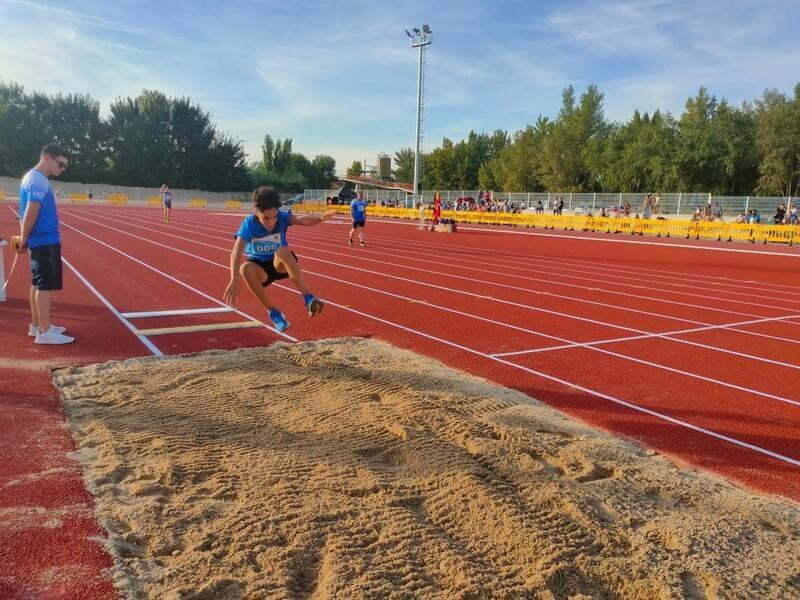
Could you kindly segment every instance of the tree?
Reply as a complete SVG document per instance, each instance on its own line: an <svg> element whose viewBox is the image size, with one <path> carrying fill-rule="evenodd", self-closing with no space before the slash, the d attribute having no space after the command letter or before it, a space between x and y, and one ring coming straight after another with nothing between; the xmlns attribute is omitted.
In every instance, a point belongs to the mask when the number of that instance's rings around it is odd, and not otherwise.
<svg viewBox="0 0 800 600"><path fill-rule="evenodd" d="M603 105L604 96L595 85L590 85L581 97L580 103L576 105L574 88L570 85L562 91L562 107L558 118L549 129L543 141L543 149L541 165L541 181L547 189L558 191L584 191L592 188L592 175L586 163L587 157L583 152L590 140L599 140L607 135L609 128L605 121Z"/></svg>
<svg viewBox="0 0 800 600"><path fill-rule="evenodd" d="M766 90L757 104L757 140L758 148L763 157L759 167L758 191L772 195L778 193L785 196L797 196L800 191L800 83L794 88L794 98L790 99L776 90Z"/></svg>
<svg viewBox="0 0 800 600"><path fill-rule="evenodd" d="M353 176L360 176L363 171L363 167L361 161L355 160L347 170L346 174L348 177Z"/></svg>
<svg viewBox="0 0 800 600"><path fill-rule="evenodd" d="M312 161L313 173L313 179L309 182L312 187L318 189L328 189L337 179L336 172L336 163L333 157L326 155L316 155Z"/></svg>
<svg viewBox="0 0 800 600"><path fill-rule="evenodd" d="M400 182L412 183L414 178L414 172L415 154L413 149L409 147L407 148L402 148L395 152L394 157L396 168L393 172L395 179Z"/></svg>

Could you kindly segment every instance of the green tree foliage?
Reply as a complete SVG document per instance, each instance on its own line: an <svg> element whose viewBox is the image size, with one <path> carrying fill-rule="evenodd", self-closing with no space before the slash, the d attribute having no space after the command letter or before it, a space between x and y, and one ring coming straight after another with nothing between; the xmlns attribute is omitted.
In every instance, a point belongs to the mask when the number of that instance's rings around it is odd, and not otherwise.
<svg viewBox="0 0 800 600"><path fill-rule="evenodd" d="M288 138L284 140L279 139L275 140L267 133L261 148L262 154L262 160L251 167L250 174L255 185L269 185L281 191L301 191L306 188L322 189L327 188L336 180L335 169L335 161L332 157L325 155L319 155L310 161L304 154L292 152L292 139Z"/></svg>
<svg viewBox="0 0 800 600"><path fill-rule="evenodd" d="M395 179L400 182L413 183L414 175L414 168L415 154L413 149L409 147L398 150L394 155L394 161L396 168L393 172Z"/></svg>
<svg viewBox="0 0 800 600"><path fill-rule="evenodd" d="M346 174L348 177L353 176L360 176L363 171L363 167L361 161L355 160L347 170Z"/></svg>
<svg viewBox="0 0 800 600"><path fill-rule="evenodd" d="M170 98L158 91L145 90L135 98L118 99L111 104L109 117L111 170L112 181L124 185L137 185L157 187L164 183L177 187L196 189L225 190L228 183L241 186L248 179L242 143L217 132L210 115L186 98ZM212 170L209 166L212 160L217 161Z"/></svg>
<svg viewBox="0 0 800 600"><path fill-rule="evenodd" d="M794 88L794 97L791 99L775 90L766 90L757 104L757 132L756 136L758 149L762 157L759 166L758 190L764 193L796 196L800 194L800 83Z"/></svg>
<svg viewBox="0 0 800 600"><path fill-rule="evenodd" d="M0 81L0 174L17 177L36 163L42 146L49 142L59 143L70 155L70 176L81 181L91 182L98 181L107 175L108 125L101 119L99 103L85 95L49 96L38 93L26 94L21 86Z"/></svg>

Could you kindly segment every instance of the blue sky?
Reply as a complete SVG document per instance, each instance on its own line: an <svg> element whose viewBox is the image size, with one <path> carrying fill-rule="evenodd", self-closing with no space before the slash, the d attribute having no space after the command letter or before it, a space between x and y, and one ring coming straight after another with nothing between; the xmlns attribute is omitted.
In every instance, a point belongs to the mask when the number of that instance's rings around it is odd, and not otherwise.
<svg viewBox="0 0 800 600"><path fill-rule="evenodd" d="M160 90L174 96L189 96L212 114L219 128L242 140L251 159L257 159L264 134L293 139L293 147L311 158L318 153L334 156L340 174L356 159L375 164L376 154L414 145L417 54L402 29L429 23L434 33L428 57L424 150L438 146L444 136L462 140L470 131L519 130L542 114L553 118L560 108L562 87L573 84L578 92L595 82L606 96L606 115L612 120L627 120L636 107L641 111L668 110L679 116L686 100L704 84L712 94L736 104L758 98L766 87L790 93L800 77L800 5L797 0L708 0L544 1L484 0L383 2L347 0L179 1L0 0L0 78L41 92L89 93L106 107L116 97L134 96L144 88Z"/></svg>

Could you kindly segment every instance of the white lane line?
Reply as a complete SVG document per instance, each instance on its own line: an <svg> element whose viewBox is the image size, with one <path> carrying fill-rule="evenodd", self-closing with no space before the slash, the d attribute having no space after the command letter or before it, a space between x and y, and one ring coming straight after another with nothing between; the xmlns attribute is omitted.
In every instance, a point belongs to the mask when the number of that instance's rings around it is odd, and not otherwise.
<svg viewBox="0 0 800 600"><path fill-rule="evenodd" d="M80 272L64 257L62 256L63 261L98 299L132 332L153 355L161 357L163 354L146 336L139 332Z"/></svg>
<svg viewBox="0 0 800 600"><path fill-rule="evenodd" d="M186 288L209 300L222 306L227 307L224 303L204 293L190 285L168 274L153 267L145 262L127 254L100 240L62 221L63 225L88 238L103 246L108 248L145 267ZM234 308L234 312L248 319L259 323L272 333L289 340L293 342L298 342L297 338L285 333L279 333L272 327L244 312ZM214 263L210 261L205 261L218 266L220 263ZM122 233L127 233L121 230L116 230ZM184 254L192 256L188 252ZM98 224L102 226L109 227L102 224ZM164 245L165 249L170 247ZM193 257L202 260L200 257Z"/></svg>
<svg viewBox="0 0 800 600"><path fill-rule="evenodd" d="M562 259L552 260L520 253L518 261L508 257L509 252L499 253L495 251L487 251L482 259L490 258L508 269L528 272L532 267L553 275L569 277L577 270L584 272L589 271L593 274L607 277L603 279L590 279L617 285L633 285L624 283L625 280L642 281L642 277L623 275L620 271L629 272L627 265L612 269L597 264L570 259ZM434 253L443 260L458 259L464 250L476 251L474 248L438 244L431 242L418 242L414 241L409 244L404 244L404 248L412 247L422 249L430 254ZM734 287L747 287L747 291L717 290L720 294L730 294L752 298L776 299L774 293L800 296L800 293L771 289L764 289L750 285ZM692 276L687 274L677 283L666 281L659 281L660 284L685 289L677 290L665 290L661 288L652 288L671 293L687 294L686 289L710 285L707 281L689 283ZM788 302L798 303L800 299L779 298ZM652 281L659 276L648 274L647 281ZM762 291L772 295L758 295L754 291ZM525 267L520 267L520 262L524 262ZM621 282L612 281L612 279L624 280ZM715 281L714 285L721 285ZM568 272L562 275L563 270Z"/></svg>
<svg viewBox="0 0 800 600"><path fill-rule="evenodd" d="M520 288L496 282L484 282L490 285L539 294L551 297L610 308L619 311L636 313L663 319L695 324L703 327L689 331L698 331L718 329L727 329L741 334L769 339L787 343L800 344L800 340L793 339L752 331L735 328L736 323L732 324L711 325L705 322L622 306L549 292L544 292L527 288ZM736 315L755 316L748 313L742 313L673 301L607 290L600 288L599 291L679 305L683 307L693 307L704 310L715 310ZM584 286L530 277L515 275L508 273L499 273L503 276L530 281L537 281L555 285L585 289ZM214 239L222 239L218 230L193 223L194 228L212 231L214 235L209 234L198 231L199 235ZM445 272L402 266L404 268L435 274L474 281L474 279L461 277ZM783 320L795 317L763 317L757 320L742 322L746 324ZM648 334L626 338L620 338L620 342L626 339L643 339L649 336L671 335L675 332L664 332L660 334ZM313 242L338 248L339 244L322 242L317 238L313 238ZM484 273L485 270L459 265L460 269ZM406 259L418 262L428 262L430 259L419 259L412 256L403 255ZM357 259L383 264L383 261L373 260L358 255ZM364 253L375 254L381 253L368 250L360 250L359 255ZM136 221L150 225L151 221L140 218ZM309 240L301 235L293 237L307 241ZM178 229L177 227L167 225L163 227ZM314 250L326 251L312 246ZM161 226L158 222L152 221L153 224ZM340 252L331 252L339 256Z"/></svg>
<svg viewBox="0 0 800 600"><path fill-rule="evenodd" d="M481 281L487 285L510 289L512 290L608 308L617 311L641 314L656 318L694 324L713 329L728 329L742 334L784 342L800 344L800 340L790 339L752 331L737 329L728 324L714 325L700 321L613 304L566 295L515 286L491 281ZM678 305L687 308L695 308L705 311L712 311L760 319L780 321L800 315L782 316L777 318L692 304L598 288L586 288L585 286L505 273L497 273L502 276L529 281L535 281L557 286L577 288L581 290L589 289L616 295ZM449 272L421 269L405 265L396 265L400 268L418 271L433 275L438 275L475 282L474 278L460 276ZM367 258L360 255L367 253L380 255L379 251L359 250L358 255L353 257L363 261L382 264L386 261ZM429 259L416 258L405 255L392 254L416 262L428 262ZM478 269L461 265L455 265L459 269L485 273L485 269ZM341 256L341 252L331 252L314 246L310 247L315 250ZM339 247L337 245L321 242L316 237L312 243ZM301 240L308 242L308 238L300 237ZM669 335L666 331L663 335Z"/></svg>
<svg viewBox="0 0 800 600"><path fill-rule="evenodd" d="M704 332L719 329L728 329L734 326L740 326L779 321L786 319L795 319L800 318L800 315L785 317L783 316L745 321L723 325L709 326L680 330L667 331L667 332L607 339L590 342L564 345L551 347L500 353L493 353L492 356L511 356L562 349L579 346L591 346L647 339L666 336L672 336L689 333ZM786 363L760 357L762 360L786 367L800 369L800 366L790 363ZM785 341L795 342L795 340L787 340ZM734 332L739 330L732 329Z"/></svg>
<svg viewBox="0 0 800 600"><path fill-rule="evenodd" d="M796 286L749 280L743 280L725 277L710 276L692 273L649 269L625 265L625 270L634 270L664 277L664 273L680 276L674 278L683 281L690 277L710 280L711 283L741 287L752 289L752 284L792 290L784 293L795 295L800 295L796 290ZM461 227L466 231L484 231L512 235L528 235L545 237L550 236L567 238L575 240L592 239L581 235L567 235L538 233L508 229L485 229L465 224ZM418 220L409 220L374 217L370 219L385 224L401 226L418 226ZM774 256L781 256L798 257L800 254L795 254L779 252L768 252L739 249L719 249L725 251L736 251ZM423 242L429 246L451 251L461 249L475 250L475 248L464 246L456 246ZM574 262L584 267L594 268L598 266L590 261L582 261L578 259L571 259L559 258L558 263ZM648 243L641 241L618 239L600 239L596 241L607 241L617 243ZM679 242L673 244L661 242L654 245L662 245L674 248L689 247ZM104 208L100 206L95 206L96 212L104 212ZM761 291L769 292L773 290L761 287ZM244 217L247 213L239 213L238 217ZM716 249L712 247L701 247L700 249ZM197 223L190 218L185 222ZM496 251L488 251L489 255L496 254ZM137 209L133 207L127 212L133 212ZM345 219L342 224L349 224Z"/></svg>
<svg viewBox="0 0 800 600"><path fill-rule="evenodd" d="M557 269L553 269L541 273L558 278L573 279L590 281L625 287L659 291L669 294L673 294L703 298L712 298L718 301L725 301L737 304L743 304L749 306L780 310L786 310L785 306L777 306L769 304L762 304L695 293L682 290L674 290L637 285L621 282L616 282L605 279L579 276L561 272ZM634 297L664 303L674 304L684 307L692 307L704 310L734 314L741 316L759 316L752 314L723 309L719 309L705 305L698 305L662 298L632 294L604 288L588 288L593 290L602 291L606 293ZM494 266L501 266L507 271L500 275L531 281L545 282L549 284L587 289L585 285L579 285L535 277L514 275L507 270L515 270L527 272L529 270L514 265L510 265L503 261L502 257L493 257L495 261ZM413 248L439 248L441 252L448 253L448 260L463 263L463 259L452 256L453 247L434 244L414 244ZM201 229L215 232L217 236L213 236L200 232L200 234L209 237L217 237L220 233L217 229L204 226L191 222L195 229ZM774 300L774 297L756 295L751 292L747 293L728 291L727 293L738 295L745 295L751 298L756 297ZM664 285L672 285L676 287L693 288L686 284L675 284L664 281ZM688 322L696 322L689 319L681 319L674 317L659 315L663 318L681 320ZM628 307L622 309L634 312L649 313ZM484 272L482 270L460 265L460 268ZM566 297L544 291L544 294L560 297ZM551 266L553 261L544 261L544 265ZM535 259L525 256L523 260L530 261ZM616 275L617 278L639 280ZM140 222L150 223L152 221L140 219ZM410 245L404 244L403 249L408 249ZM412 260L424 260L411 257L406 257ZM573 299L577 301L590 302L582 299ZM540 268L538 263L534 263L535 267ZM315 237L313 241L317 242L319 238ZM723 294L726 290L718 290ZM449 275L440 271L439 274ZM299 239L304 239L301 233ZM429 257L424 261L429 262ZM295 233L295 238L299 237ZM338 248L340 244L335 244ZM397 251L398 247L393 249Z"/></svg>
<svg viewBox="0 0 800 600"><path fill-rule="evenodd" d="M650 361L640 359L597 347L590 346L564 338L511 326L515 329L524 331L528 333L585 348L592 351L667 371L746 393L768 398L788 404L800 406L800 401L737 385ZM229 266L215 262L153 240L82 217L77 217L128 236L196 259L225 269ZM413 299L407 297L347 281L306 269L303 271L353 287L358 287L381 294L385 294L409 301ZM178 239L217 250L226 251L226 249L201 242L196 240L170 234L171 239ZM427 306L445 310L467 317L479 320L486 320L475 315L448 309L435 304L426 303ZM310 257L303 257L339 267L339 264ZM467 292L460 292L472 296L478 296ZM494 322L499 325L510 326L504 323ZM432 284L423 284L428 286L437 287ZM413 280L403 280L415 283ZM487 357L495 359L486 353ZM160 234L148 229L152 233ZM374 273L380 275L379 271Z"/></svg>
<svg viewBox="0 0 800 600"><path fill-rule="evenodd" d="M539 270L541 274L563 279L589 282L593 285L607 285L662 293L727 303L750 307L771 309L787 311L787 307L761 303L752 302L682 290L665 289L651 285L639 285L628 283L611 281L607 279L564 273L552 269L544 271ZM587 287L587 285L572 285L558 281L533 277L529 275L524 276L512 275L506 271L511 270L521 270L527 273L529 269L497 262L491 263L482 257L481 264L487 266L502 267L506 272L502 275L528 280L544 282L554 285L568 285L582 289L598 290L606 293L640 298L648 300L698 308L748 316L759 316L725 309L715 309L707 305L696 305L674 300L644 295L634 295L627 292L600 287ZM458 257L443 256L436 254L438 259L465 262L465 260ZM402 248L390 247L393 255L400 250L409 248L409 244L404 244ZM540 269L539 265L533 264L532 268ZM685 289L693 286L683 285ZM756 297L752 293L747 297ZM797 300L790 303L796 304ZM795 314L800 314L796 309Z"/></svg>
<svg viewBox="0 0 800 600"><path fill-rule="evenodd" d="M180 309L170 310L150 311L132 312L122 313L123 316L129 319L136 318L156 317L175 316L218 313L233 312L233 308L227 306L225 307L194 309Z"/></svg>
<svg viewBox="0 0 800 600"><path fill-rule="evenodd" d="M326 302L341 309L411 333L461 350L484 358L537 376L609 401L616 404L691 430L770 457L794 466L800 467L800 460L795 459L743 441L669 416L660 412L637 405L603 393L530 368L519 365L501 358L493 357L487 354L435 336L378 317L334 302L326 297ZM229 268L226 264L216 263L189 253L97 222L102 227L113 230L143 241L157 245L219 267L225 269ZM337 279L325 276L330 279Z"/></svg>
<svg viewBox="0 0 800 600"><path fill-rule="evenodd" d="M542 233L526 231L509 231L497 228L489 228L459 223L458 228L462 231L470 231L487 232L508 235L516 235L542 237L551 237L567 239L622 244L658 246L676 249L684 249L718 252L764 255L776 257L800 258L800 253L776 251L772 252L757 250L733 248L723 248L712 246L704 246L680 242L671 243L654 241L597 237L588 234L593 234L597 232L587 232L587 235L573 235L550 233ZM385 223L399 224L413 226L417 226L419 222L399 223L393 219L385 219L373 216L373 220L379 220Z"/></svg>
<svg viewBox="0 0 800 600"><path fill-rule="evenodd" d="M105 298L66 258L62 256L62 260L67 266L92 293L126 326L153 355L161 357L164 354L145 336L139 334L134 326ZM19 213L10 206L8 207L14 215L19 218Z"/></svg>

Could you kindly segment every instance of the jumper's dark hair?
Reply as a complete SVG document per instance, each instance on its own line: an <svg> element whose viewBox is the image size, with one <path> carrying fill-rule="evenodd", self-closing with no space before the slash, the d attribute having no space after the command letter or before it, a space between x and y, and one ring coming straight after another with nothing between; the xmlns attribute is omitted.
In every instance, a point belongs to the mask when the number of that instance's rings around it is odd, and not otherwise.
<svg viewBox="0 0 800 600"><path fill-rule="evenodd" d="M271 187L267 186L261 186L254 190L251 195L251 202L256 209L260 211L263 211L267 209L279 209L282 205L279 194Z"/></svg>
<svg viewBox="0 0 800 600"><path fill-rule="evenodd" d="M68 158L67 153L58 145L54 143L49 143L44 146L41 151L41 155L48 155L54 158L59 157L63 157Z"/></svg>

